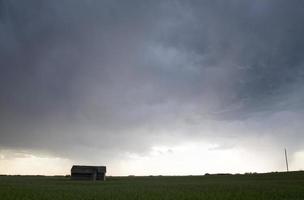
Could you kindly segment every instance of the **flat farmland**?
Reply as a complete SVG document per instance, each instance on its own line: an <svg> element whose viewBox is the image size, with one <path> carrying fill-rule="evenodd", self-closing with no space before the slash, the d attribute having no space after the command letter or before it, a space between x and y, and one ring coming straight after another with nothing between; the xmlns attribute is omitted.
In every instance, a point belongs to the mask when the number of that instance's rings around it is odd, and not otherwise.
<svg viewBox="0 0 304 200"><path fill-rule="evenodd" d="M288 173L276 173L258 174L236 175L217 175L195 176L158 176L136 177L108 177L107 181L103 182L81 181L73 181L66 177L54 176L56 177L40 176L0 176L0 200L100 200L135 200L139 199L156 200L190 200L194 199L221 200L255 200L259 199L264 200L304 200L304 172L290 172Z"/></svg>

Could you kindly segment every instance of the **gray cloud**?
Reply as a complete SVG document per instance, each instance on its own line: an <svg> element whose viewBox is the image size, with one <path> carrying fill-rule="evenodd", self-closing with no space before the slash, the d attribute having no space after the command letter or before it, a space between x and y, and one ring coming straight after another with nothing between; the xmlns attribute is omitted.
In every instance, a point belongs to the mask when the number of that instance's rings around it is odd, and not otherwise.
<svg viewBox="0 0 304 200"><path fill-rule="evenodd" d="M265 135L275 138L274 143L294 146L294 151L304 147L298 139L302 134L303 105L304 95L303 87L304 71L303 61L304 41L302 37L304 30L302 23L304 2L298 1L228 1L127 1L30 1L22 2L10 0L1 0L0 5L0 112L1 133L0 148L28 149L40 152L43 151L71 158L85 156L86 152L102 151L103 156L128 152L144 152L155 144L172 144L187 140L208 140L222 143L224 147L242 143L243 138Z"/></svg>

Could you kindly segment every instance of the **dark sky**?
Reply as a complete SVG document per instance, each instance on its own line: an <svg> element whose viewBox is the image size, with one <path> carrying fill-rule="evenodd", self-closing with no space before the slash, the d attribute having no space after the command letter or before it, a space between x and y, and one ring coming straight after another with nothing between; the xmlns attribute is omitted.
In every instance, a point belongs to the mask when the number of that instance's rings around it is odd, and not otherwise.
<svg viewBox="0 0 304 200"><path fill-rule="evenodd" d="M304 1L270 0L266 1L238 0L225 1L215 0L196 1L172 0L131 1L73 0L0 0L0 152L6 150L26 152L35 155L47 155L69 159L73 161L110 163L114 160L128 159L128 154L146 156L156 146L172 147L198 141L215 145L209 151L232 149L244 149L261 154L269 153L270 159L273 151L279 152L286 147L293 156L304 151L304 104L304 11Z"/></svg>

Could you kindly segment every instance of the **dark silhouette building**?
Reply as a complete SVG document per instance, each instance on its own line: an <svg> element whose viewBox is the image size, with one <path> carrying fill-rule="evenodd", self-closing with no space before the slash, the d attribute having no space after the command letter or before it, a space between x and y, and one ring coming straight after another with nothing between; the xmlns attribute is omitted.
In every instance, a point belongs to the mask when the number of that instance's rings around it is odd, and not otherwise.
<svg viewBox="0 0 304 200"><path fill-rule="evenodd" d="M104 181L106 177L106 166L86 166L74 165L71 169L71 179L74 180L99 180Z"/></svg>

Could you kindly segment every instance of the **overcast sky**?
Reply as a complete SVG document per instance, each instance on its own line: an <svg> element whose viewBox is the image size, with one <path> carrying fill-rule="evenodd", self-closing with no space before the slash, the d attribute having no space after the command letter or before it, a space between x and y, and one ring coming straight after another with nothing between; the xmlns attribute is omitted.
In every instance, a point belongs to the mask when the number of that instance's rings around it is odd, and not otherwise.
<svg viewBox="0 0 304 200"><path fill-rule="evenodd" d="M283 148L287 148L292 170L304 169L304 26L304 2L299 0L290 1L282 0L204 0L158 0L119 0L53 0L0 0L0 174L68 174L72 164L86 164L107 165L109 175L198 174L222 172L260 172L285 170Z"/></svg>

